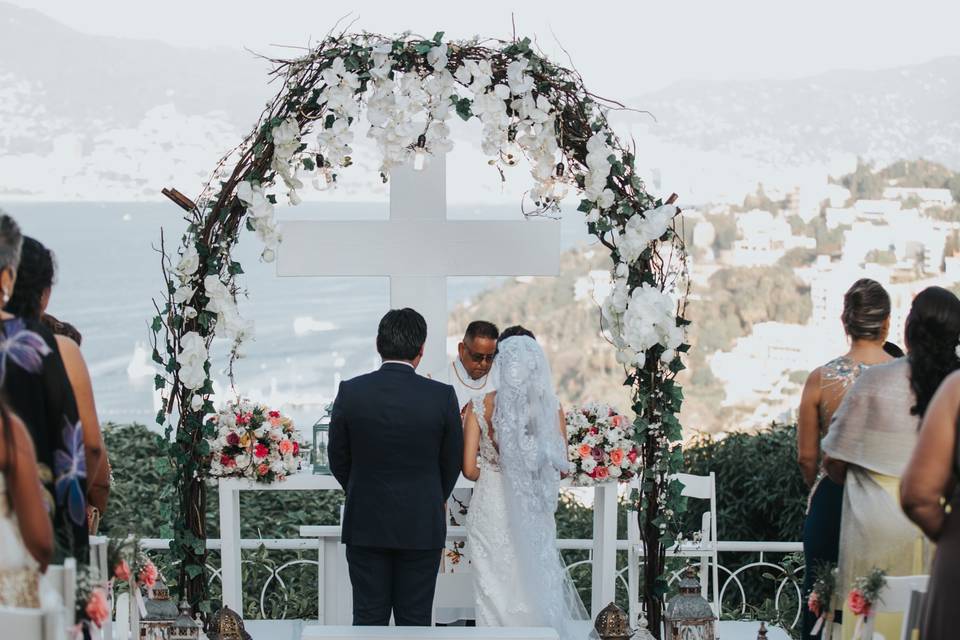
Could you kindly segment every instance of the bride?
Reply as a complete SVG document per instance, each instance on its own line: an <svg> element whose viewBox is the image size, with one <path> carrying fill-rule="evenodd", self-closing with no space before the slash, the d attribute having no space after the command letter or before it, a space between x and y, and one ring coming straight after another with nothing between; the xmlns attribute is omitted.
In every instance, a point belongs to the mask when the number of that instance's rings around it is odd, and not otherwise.
<svg viewBox="0 0 960 640"><path fill-rule="evenodd" d="M569 468L566 450L565 423L553 387L550 369L544 353L529 331L519 328L513 332L506 330L498 349L495 386L497 390L472 402L465 415L463 475L476 483L466 522L468 544L475 578L477 626L548 626L556 629L561 640L570 640L578 635L571 624L587 615L556 548L555 512L557 505L560 475Z"/></svg>

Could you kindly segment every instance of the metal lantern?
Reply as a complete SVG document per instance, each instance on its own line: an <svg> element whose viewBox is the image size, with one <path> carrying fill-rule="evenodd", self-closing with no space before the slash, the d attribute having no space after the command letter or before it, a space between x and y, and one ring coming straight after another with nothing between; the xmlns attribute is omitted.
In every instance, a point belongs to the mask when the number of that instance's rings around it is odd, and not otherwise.
<svg viewBox="0 0 960 640"><path fill-rule="evenodd" d="M601 640L629 640L633 635L633 630L630 629L628 614L614 602L610 602L597 616L594 625L594 627Z"/></svg>
<svg viewBox="0 0 960 640"><path fill-rule="evenodd" d="M174 622L170 630L169 636L169 640L199 640L200 634L200 626L191 616L191 607L187 602L181 601L179 605L179 615Z"/></svg>
<svg viewBox="0 0 960 640"><path fill-rule="evenodd" d="M716 640L715 629L716 617L708 602L701 595L701 587L694 570L688 566L679 585L679 593L668 602L665 618L665 640Z"/></svg>
<svg viewBox="0 0 960 640"><path fill-rule="evenodd" d="M225 606L213 615L209 624L210 629L208 634L209 640L252 640L251 636L245 631L242 618L228 607Z"/></svg>
<svg viewBox="0 0 960 640"><path fill-rule="evenodd" d="M330 472L328 454L327 450L330 419L332 408L332 404L328 404L325 408L325 415L313 425L313 448L312 452L313 464L313 474L328 475Z"/></svg>
<svg viewBox="0 0 960 640"><path fill-rule="evenodd" d="M169 591L162 578L158 578L152 589L152 594L144 598L144 608L146 615L140 618L138 635L140 640L170 640L170 631L179 613L176 604L169 598Z"/></svg>

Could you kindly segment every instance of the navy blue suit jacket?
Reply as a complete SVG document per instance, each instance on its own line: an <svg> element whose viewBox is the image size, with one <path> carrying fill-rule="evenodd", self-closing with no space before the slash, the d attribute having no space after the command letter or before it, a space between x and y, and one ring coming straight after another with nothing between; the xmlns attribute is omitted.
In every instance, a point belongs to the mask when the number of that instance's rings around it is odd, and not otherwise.
<svg viewBox="0 0 960 640"><path fill-rule="evenodd" d="M446 531L445 505L461 472L463 440L462 425L455 392L451 386L417 375L412 367L399 363L386 363L379 370L341 383L331 414L328 448L330 468L347 494L342 528L342 542L350 545L396 549L440 549L445 545Z"/></svg>

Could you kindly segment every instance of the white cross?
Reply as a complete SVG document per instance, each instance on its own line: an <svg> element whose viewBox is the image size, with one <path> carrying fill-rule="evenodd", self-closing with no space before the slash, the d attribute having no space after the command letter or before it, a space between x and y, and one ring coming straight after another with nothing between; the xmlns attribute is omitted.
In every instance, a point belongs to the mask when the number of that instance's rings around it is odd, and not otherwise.
<svg viewBox="0 0 960 640"><path fill-rule="evenodd" d="M390 217L388 221L289 221L282 223L283 240L277 262L277 275L282 276L388 276L390 280L390 308L412 307L424 316L428 327L427 341L419 372L439 380L447 380L449 368L446 361L447 309L447 276L472 276L555 275L559 272L560 226L557 221L533 220L507 221L448 221L446 217L446 160L442 154L433 157L423 170L417 172L409 165L393 170L390 179ZM533 318L516 318L517 322L532 322Z"/></svg>

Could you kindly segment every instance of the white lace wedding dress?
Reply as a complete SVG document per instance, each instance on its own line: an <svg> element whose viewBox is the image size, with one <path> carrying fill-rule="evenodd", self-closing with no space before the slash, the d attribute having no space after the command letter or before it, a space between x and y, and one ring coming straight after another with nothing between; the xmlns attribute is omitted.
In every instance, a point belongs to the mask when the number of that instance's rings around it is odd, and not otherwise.
<svg viewBox="0 0 960 640"><path fill-rule="evenodd" d="M555 628L562 640L578 638L572 622L586 618L586 612L566 571L556 546L555 513L559 488L559 474L566 464L566 448L557 431L558 409L545 357L536 342L527 337L513 337L501 343L498 365L500 373L492 428L485 418L483 398L473 400L473 411L480 427L479 465L480 469L466 520L467 538L475 580L477 626L549 626Z"/></svg>
<svg viewBox="0 0 960 640"><path fill-rule="evenodd" d="M10 507L4 474L0 473L0 607L37 608L41 606L40 597L40 577L37 563L30 554L22 538L16 516Z"/></svg>

